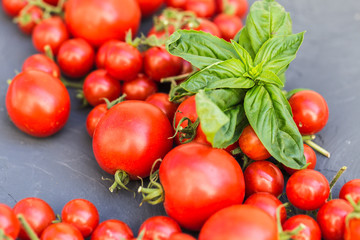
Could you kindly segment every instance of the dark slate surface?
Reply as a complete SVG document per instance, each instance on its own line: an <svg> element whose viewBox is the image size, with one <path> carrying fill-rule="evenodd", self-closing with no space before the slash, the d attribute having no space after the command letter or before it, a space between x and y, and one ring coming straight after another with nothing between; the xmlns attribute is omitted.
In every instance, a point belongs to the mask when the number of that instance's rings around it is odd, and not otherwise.
<svg viewBox="0 0 360 240"><path fill-rule="evenodd" d="M0 169L0 202L13 206L20 199L32 196L45 199L58 214L66 202L74 198L85 198L93 202L98 208L102 220L113 218L125 221L136 234L141 223L148 217L164 213L162 206L150 206L146 204L139 208L140 198L128 192L111 193L107 190L111 183L100 179L108 176L98 166L92 153L91 140L85 131L85 120L90 108L81 108L80 103L75 97L75 92L71 90L72 109L69 121L63 130L50 138L42 139L33 138L17 130L8 118L5 107L5 96L7 88L7 80L15 76L15 71L19 71L25 58L36 52L29 37L22 34L1 9L0 14ZM345 182L354 178L360 178L360 129L359 125L360 111L360 1L356 0L341 1L331 0L301 0L287 1L280 1L291 14L293 20L294 32L307 31L304 42L295 61L291 65L287 73L287 90L295 88L311 88L322 94L328 102L330 114L328 125L319 133L315 141L331 152L331 158L327 159L319 154L317 168L330 180L341 166L348 166L348 169L334 188L333 193L336 198L340 188ZM142 28L145 33L150 26L150 18Z"/></svg>

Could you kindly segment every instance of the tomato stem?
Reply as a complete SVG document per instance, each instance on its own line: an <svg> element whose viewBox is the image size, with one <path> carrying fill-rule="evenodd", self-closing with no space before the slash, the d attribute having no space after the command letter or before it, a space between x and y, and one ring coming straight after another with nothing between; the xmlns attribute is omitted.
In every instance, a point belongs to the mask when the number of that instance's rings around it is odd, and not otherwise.
<svg viewBox="0 0 360 240"><path fill-rule="evenodd" d="M305 135L303 136L302 137L303 141L310 140L314 140L316 137L316 135Z"/></svg>
<svg viewBox="0 0 360 240"><path fill-rule="evenodd" d="M61 82L65 85L65 87L73 88L78 89L82 89L83 87L83 83L81 82L72 82L67 80L63 77L60 77Z"/></svg>
<svg viewBox="0 0 360 240"><path fill-rule="evenodd" d="M118 189L125 189L125 190L133 192L134 191L125 186L129 183L130 179L129 175L124 171L122 170L117 170L114 175L114 178L115 180L111 187L109 188L110 192L113 192Z"/></svg>
<svg viewBox="0 0 360 240"><path fill-rule="evenodd" d="M44 49L45 55L53 61L55 61L53 53L51 48L50 45L49 46L48 44L44 46Z"/></svg>
<svg viewBox="0 0 360 240"><path fill-rule="evenodd" d="M163 78L159 81L162 83L167 82L173 82L175 81L184 79L188 77L198 71L191 71L193 72L181 74L176 76L174 76Z"/></svg>
<svg viewBox="0 0 360 240"><path fill-rule="evenodd" d="M314 149L315 150L321 154L328 158L330 158L330 153L326 150L315 143L311 140L305 140L304 142Z"/></svg>
<svg viewBox="0 0 360 240"><path fill-rule="evenodd" d="M331 191L333 187L336 183L342 174L346 171L347 167L345 166L341 167L340 169L334 177L330 183L330 191Z"/></svg>
<svg viewBox="0 0 360 240"><path fill-rule="evenodd" d="M143 182L141 178L142 185L138 188L138 192L141 193L143 198L140 204L140 206L145 202L154 205L158 204L164 201L164 192L161 184L157 182L158 178L159 178L158 173L160 171L156 170L154 173L152 168L152 172L149 178L149 183L147 187L146 188L143 186ZM154 162L153 167L153 169L155 165L158 161L162 160L158 160Z"/></svg>
<svg viewBox="0 0 360 240"><path fill-rule="evenodd" d="M19 220L23 228L28 236L31 240L40 240L39 238L30 225L26 220L24 216L22 214L18 214L17 217Z"/></svg>

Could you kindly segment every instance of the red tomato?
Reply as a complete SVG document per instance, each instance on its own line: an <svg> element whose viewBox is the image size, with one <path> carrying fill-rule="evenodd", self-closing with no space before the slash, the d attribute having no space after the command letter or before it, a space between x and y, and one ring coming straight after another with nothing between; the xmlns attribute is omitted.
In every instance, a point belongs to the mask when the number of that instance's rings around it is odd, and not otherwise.
<svg viewBox="0 0 360 240"><path fill-rule="evenodd" d="M162 5L164 1L165 0L137 0L138 3L141 11L141 15L144 17L148 17L155 13L158 9L159 10Z"/></svg>
<svg viewBox="0 0 360 240"><path fill-rule="evenodd" d="M110 219L103 222L99 224L91 236L91 240L107 240L116 239L129 240L133 238L133 233L132 231L127 224L119 220Z"/></svg>
<svg viewBox="0 0 360 240"><path fill-rule="evenodd" d="M127 31L131 29L133 36L135 36L140 25L141 15L140 9L136 1L132 0L109 0L105 1L101 0L70 0L66 2L65 15L65 20L71 33L75 37L80 37L87 41L92 45L97 47L109 40L114 39L124 40Z"/></svg>
<svg viewBox="0 0 360 240"><path fill-rule="evenodd" d="M6 107L10 118L17 128L30 135L37 137L46 137L54 134L64 127L68 119L70 112L70 99L68 91L59 79L55 78L49 74L40 71L30 70L21 73L14 77L9 86L6 96Z"/></svg>
<svg viewBox="0 0 360 240"><path fill-rule="evenodd" d="M33 197L25 198L16 203L13 209L15 215L22 214L26 220L32 228L39 237L43 231L50 225L55 218L55 214L53 210L48 203L41 199ZM30 239L22 227L19 234L19 238L24 239Z"/></svg>
<svg viewBox="0 0 360 240"><path fill-rule="evenodd" d="M311 211L320 208L327 200L329 196L330 190L328 181L323 174L315 170L309 169L305 169L296 172L289 177L286 187L286 194L290 202L296 207L303 210L307 210Z"/></svg>
<svg viewBox="0 0 360 240"><path fill-rule="evenodd" d="M92 138L96 127L100 120L105 114L108 111L107 104L103 103L105 104L100 104L94 107L90 112L87 117L86 122L86 127L87 131L90 136Z"/></svg>
<svg viewBox="0 0 360 240"><path fill-rule="evenodd" d="M154 35L158 38L167 37L173 33L175 32L175 27L173 25L169 25L167 28L167 29L158 30L157 31L155 27L152 27L149 31L147 35L148 37L152 35Z"/></svg>
<svg viewBox="0 0 360 240"><path fill-rule="evenodd" d="M230 154L223 150L219 149L215 149L205 145L196 143L191 143L178 146L170 151L165 157L160 165L159 174L160 181L163 187L165 200L164 203L165 210L169 216L178 222L181 226L191 230L199 230L205 221L214 213L223 208L236 204L242 203L244 196L245 185L242 171L240 165Z"/></svg>
<svg viewBox="0 0 360 240"><path fill-rule="evenodd" d="M130 45L125 42L118 41L117 43L111 43L106 53L105 64L105 68L111 76L118 80L122 80L127 81L134 79L138 74L141 71L143 62L141 53L138 49Z"/></svg>
<svg viewBox="0 0 360 240"><path fill-rule="evenodd" d="M354 179L345 183L342 187L339 194L339 198L346 200L347 200L346 197L348 194L356 204L357 203L360 201L360 179Z"/></svg>
<svg viewBox="0 0 360 240"><path fill-rule="evenodd" d="M138 237L142 232L144 234L142 238L142 240L167 240L174 233L180 233L181 231L180 226L174 220L169 217L165 216L155 216L149 218L143 222L139 229Z"/></svg>
<svg viewBox="0 0 360 240"><path fill-rule="evenodd" d="M44 46L49 45L53 53L56 55L62 43L69 39L69 34L66 25L60 17L55 16L45 19L35 26L33 30L32 37L32 41L35 48L40 52L44 52Z"/></svg>
<svg viewBox="0 0 360 240"><path fill-rule="evenodd" d="M170 240L197 240L194 237L188 234L184 233L174 233L167 239Z"/></svg>
<svg viewBox="0 0 360 240"><path fill-rule="evenodd" d="M269 153L260 140L253 129L249 124L247 127L245 127L239 139L239 146L242 152L251 159L254 160L265 160L271 157L270 153Z"/></svg>
<svg viewBox="0 0 360 240"><path fill-rule="evenodd" d="M299 224L303 224L304 228L304 229L299 232L296 236L292 236L291 240L292 239L297 240L321 240L321 232L320 228L318 224L314 219L307 215L295 215L287 220L283 225L283 230L286 231L290 231L295 229L301 225Z"/></svg>
<svg viewBox="0 0 360 240"><path fill-rule="evenodd" d="M163 77L164 78L177 75L181 72L182 68L182 59L176 56L171 55L164 47L152 47L144 52L144 70L147 76L156 81L160 81Z"/></svg>
<svg viewBox="0 0 360 240"><path fill-rule="evenodd" d="M19 20L17 23L20 30L26 34L31 34L34 28L38 22L42 19L43 13L42 9L38 7L34 6L30 7L32 8L28 8L25 12L23 11L20 12ZM23 16L27 15L27 17L25 17Z"/></svg>
<svg viewBox="0 0 360 240"><path fill-rule="evenodd" d="M262 210L254 206L248 205L234 205L219 211L212 216L206 221L199 234L199 240L218 240L222 239L231 240L240 240L238 239L247 240L278 240L278 234L276 222L271 216Z"/></svg>
<svg viewBox="0 0 360 240"><path fill-rule="evenodd" d="M12 209L8 206L4 204L0 203L0 228L6 236L16 239L19 233L20 229L20 223L17 218L15 214Z"/></svg>
<svg viewBox="0 0 360 240"><path fill-rule="evenodd" d="M344 239L345 240L355 240L360 239L360 219L356 218L350 218L345 230Z"/></svg>
<svg viewBox="0 0 360 240"><path fill-rule="evenodd" d="M185 5L187 1L188 0L165 0L165 4L169 7L177 8L181 9L185 9Z"/></svg>
<svg viewBox="0 0 360 240"><path fill-rule="evenodd" d="M41 236L41 240L81 240L85 239L82 236L80 231L75 227L70 224L61 222L63 223L56 223L49 226L45 229Z"/></svg>
<svg viewBox="0 0 360 240"><path fill-rule="evenodd" d="M251 195L245 200L244 204L255 206L265 211L266 212L276 220L277 218L276 213L278 208L280 207L280 220L282 224L286 221L287 215L286 210L282 203L278 198L271 194L266 192L259 192Z"/></svg>
<svg viewBox="0 0 360 240"><path fill-rule="evenodd" d="M105 62L108 49L117 44L119 42L116 40L109 40L100 46L96 54L95 63L96 63L96 67L100 69L103 68L105 68Z"/></svg>
<svg viewBox="0 0 360 240"><path fill-rule="evenodd" d="M213 21L217 26L219 29L221 33L222 38L223 38L227 41L229 41L235 37L238 32L242 29L243 25L241 18L235 15L221 14L220 14L215 17Z"/></svg>
<svg viewBox="0 0 360 240"><path fill-rule="evenodd" d="M99 214L97 209L94 204L87 200L83 199L73 199L67 203L63 208L61 214L62 222L70 224L77 228L81 233L84 238L89 236L97 226L99 222Z"/></svg>
<svg viewBox="0 0 360 240"><path fill-rule="evenodd" d="M52 60L45 55L43 54L34 54L27 58L24 62L22 66L22 71L31 70L37 70L45 72L57 78L61 77L60 76L60 70L57 64Z"/></svg>
<svg viewBox="0 0 360 240"><path fill-rule="evenodd" d="M245 18L249 8L249 5L247 0L217 0L219 10L221 11L219 12L225 12L230 11L226 9L228 9L236 15L240 17L241 18Z"/></svg>
<svg viewBox="0 0 360 240"><path fill-rule="evenodd" d="M206 32L211 34L220 38L221 36L222 38L221 33L219 29L216 24L209 20L204 18L199 18L201 19L197 19L200 21L200 25L196 27L195 27L191 24L186 25L184 28L185 29L194 29L194 30Z"/></svg>
<svg viewBox="0 0 360 240"><path fill-rule="evenodd" d="M57 5L59 1L60 0L42 0L45 2L54 6L58 6Z"/></svg>
<svg viewBox="0 0 360 240"><path fill-rule="evenodd" d="M277 197L283 192L284 184L284 178L282 173L278 167L274 164L268 161L257 161L252 163L246 168L244 172L246 195L247 197L257 192L266 192L272 194Z"/></svg>
<svg viewBox="0 0 360 240"><path fill-rule="evenodd" d="M85 76L92 68L94 64L95 53L91 45L84 40L80 38L74 38L65 41L62 44L57 55L57 61L61 70L66 75L73 78L79 78Z"/></svg>
<svg viewBox="0 0 360 240"><path fill-rule="evenodd" d="M20 12L27 4L27 1L25 0L2 0L2 7L5 13L12 17L16 17Z"/></svg>
<svg viewBox="0 0 360 240"><path fill-rule="evenodd" d="M215 12L216 8L216 5L215 0L187 0L185 4L185 10L194 12L197 17L205 18L209 18L213 16Z"/></svg>
<svg viewBox="0 0 360 240"><path fill-rule="evenodd" d="M158 159L164 157L167 152L172 148L172 139L169 139L173 134L172 126L164 113L156 107L143 101L129 100L120 103L112 107L102 118L98 124L94 133L93 140L93 149L96 160L102 169L113 175L118 170L123 170L129 174L133 179L138 176L142 178L149 176L153 163Z"/></svg>
<svg viewBox="0 0 360 240"><path fill-rule="evenodd" d="M316 163L317 162L316 155L315 151L312 148L305 144L303 144L304 148L304 153L306 161L306 164L310 164L307 167L307 169L315 169ZM292 169L288 167L284 166L284 170L291 175L292 174L300 170L294 169Z"/></svg>
<svg viewBox="0 0 360 240"><path fill-rule="evenodd" d="M154 105L161 109L167 116L170 121L170 123L173 123L173 118L176 111L179 105L179 104L172 102L170 102L169 98L169 94L163 93L157 92L159 93L155 93L147 97L145 101Z"/></svg>
<svg viewBox="0 0 360 240"><path fill-rule="evenodd" d="M292 111L294 120L299 129L300 133L304 135L309 135L314 134L318 132L324 128L328 120L329 114L328 107L326 102L324 98L318 93L314 91L310 90L306 90L295 93L289 100Z"/></svg>
<svg viewBox="0 0 360 240"><path fill-rule="evenodd" d="M98 69L90 73L85 79L83 85L83 91L85 99L89 102L90 105L95 106L105 102L104 101L103 98L107 98L110 101L117 99L122 93L122 88L120 82L113 78L107 74L106 70L102 69Z"/></svg>
<svg viewBox="0 0 360 240"><path fill-rule="evenodd" d="M328 240L342 240L344 235L345 229L345 219L347 215L353 211L353 207L346 201L342 199L333 199L323 205L319 210L317 214L317 221L320 227L322 234L323 239Z"/></svg>
<svg viewBox="0 0 360 240"><path fill-rule="evenodd" d="M123 93L126 94L126 99L129 100L144 100L149 96L153 94L158 91L157 90L158 88L156 83L145 75L144 74L140 74L134 79L129 81L125 81L123 85Z"/></svg>

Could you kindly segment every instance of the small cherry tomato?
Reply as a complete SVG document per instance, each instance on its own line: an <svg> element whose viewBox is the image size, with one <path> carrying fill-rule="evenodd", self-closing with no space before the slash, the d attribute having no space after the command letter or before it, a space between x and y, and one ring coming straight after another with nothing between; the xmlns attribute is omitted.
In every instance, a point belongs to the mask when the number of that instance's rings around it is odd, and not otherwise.
<svg viewBox="0 0 360 240"><path fill-rule="evenodd" d="M20 223L17 218L15 214L12 209L8 206L4 204L0 203L0 228L6 236L16 239L19 233L20 229Z"/></svg>
<svg viewBox="0 0 360 240"><path fill-rule="evenodd" d="M304 155L306 160L306 164L308 164L307 169L315 169L316 164L317 160L315 151L309 146L305 144L303 144L304 148ZM290 168L285 166L284 165L284 170L290 175L300 170Z"/></svg>
<svg viewBox="0 0 360 240"><path fill-rule="evenodd" d="M25 9L21 11L19 17L18 15L17 22L18 26L23 33L28 34L30 35L32 32L34 28L41 20L43 15L43 12L40 7L33 6L29 8L25 10Z"/></svg>
<svg viewBox="0 0 360 240"><path fill-rule="evenodd" d="M27 58L24 62L22 66L22 71L31 70L37 70L45 72L51 75L56 78L60 78L60 70L58 66L55 62L45 55L43 54L34 54Z"/></svg>
<svg viewBox="0 0 360 240"><path fill-rule="evenodd" d="M314 134L318 132L324 128L328 120L329 114L328 106L324 98L318 93L314 91L310 90L303 90L292 95L289 100L293 115L293 118L299 130L302 135L309 135Z"/></svg>
<svg viewBox="0 0 360 240"><path fill-rule="evenodd" d="M16 17L20 12L27 4L27 1L25 0L2 0L2 6L5 13L12 17Z"/></svg>
<svg viewBox="0 0 360 240"><path fill-rule="evenodd" d="M143 222L139 229L138 235L143 234L142 240L152 240L156 239L161 240L169 239L170 236L174 233L180 233L181 231L180 227L177 223L176 221L169 217L165 216L155 216L147 219Z"/></svg>
<svg viewBox="0 0 360 240"><path fill-rule="evenodd" d="M228 12L233 13L243 19L246 15L248 11L249 7L249 4L247 0L217 0L219 10L221 11L219 12Z"/></svg>
<svg viewBox="0 0 360 240"><path fill-rule="evenodd" d="M81 233L77 228L72 225L67 223L62 222L60 223L56 223L49 226L45 229L41 235L41 240L82 240L84 239L81 234Z"/></svg>
<svg viewBox="0 0 360 240"><path fill-rule="evenodd" d="M220 14L215 17L213 21L217 26L219 29L221 33L222 38L226 40L227 41L229 41L235 37L238 32L242 29L243 25L241 18L235 15L221 14Z"/></svg>
<svg viewBox="0 0 360 240"><path fill-rule="evenodd" d="M108 49L112 47L112 46L117 44L119 42L116 40L109 40L100 46L96 54L95 62L98 69L105 68L105 62Z"/></svg>
<svg viewBox="0 0 360 240"><path fill-rule="evenodd" d="M103 103L103 104L96 105L89 113L86 120L86 127L87 131L90 136L92 138L96 127L100 120L105 114L108 111L107 104Z"/></svg>
<svg viewBox="0 0 360 240"><path fill-rule="evenodd" d="M293 238L290 239L299 240L321 240L321 231L319 226L317 222L311 217L307 215L303 215L299 214L301 215L296 215L288 219L283 225L283 230L285 231L289 231L294 230L302 224L304 228L296 235L291 237Z"/></svg>
<svg viewBox="0 0 360 240"><path fill-rule="evenodd" d="M123 85L123 93L126 94L126 99L129 100L144 100L149 96L153 94L158 91L157 90L158 88L156 83L145 75L143 74L138 74L138 76L134 79L129 81L125 81Z"/></svg>
<svg viewBox="0 0 360 240"><path fill-rule="evenodd" d="M247 197L257 192L266 192L272 194L277 197L283 192L284 184L284 178L282 173L278 167L274 164L268 161L257 161L252 163L246 168L244 172L246 195Z"/></svg>
<svg viewBox="0 0 360 240"><path fill-rule="evenodd" d="M185 4L185 10L187 11L191 11L195 13L197 17L204 18L208 18L212 17L215 13L216 8L216 4L215 0L187 0Z"/></svg>
<svg viewBox="0 0 360 240"><path fill-rule="evenodd" d="M360 200L360 179L354 179L345 183L342 187L339 194L339 198L346 200L347 200L346 196L349 195L355 203L358 203Z"/></svg>
<svg viewBox="0 0 360 240"><path fill-rule="evenodd" d="M111 219L100 223L94 231L91 236L91 240L102 240L106 239L108 240L114 239L130 240L134 238L133 233L129 226L125 223L119 220Z"/></svg>
<svg viewBox="0 0 360 240"><path fill-rule="evenodd" d="M165 0L137 0L138 3L140 8L142 17L148 17L152 15L158 10L159 10L162 5L164 1Z"/></svg>
<svg viewBox="0 0 360 240"><path fill-rule="evenodd" d="M251 159L254 160L265 160L271 157L270 153L269 153L260 140L253 129L250 125L247 125L243 130L238 142L239 142L239 146L242 152Z"/></svg>
<svg viewBox="0 0 360 240"><path fill-rule="evenodd" d="M303 210L307 210L311 211L320 208L326 202L328 198L330 193L330 189L328 181L323 174L315 170L309 169L305 169L296 172L289 177L286 187L286 194L290 202L296 207Z"/></svg>
<svg viewBox="0 0 360 240"><path fill-rule="evenodd" d="M157 92L159 93L155 93L147 97L145 101L154 105L161 109L167 116L171 123L173 122L173 118L176 111L179 105L179 104L172 102L170 102L169 97L169 95L165 93L163 93Z"/></svg>
<svg viewBox="0 0 360 240"><path fill-rule="evenodd" d="M197 240L194 237L188 234L184 233L174 233L167 239L170 240Z"/></svg>

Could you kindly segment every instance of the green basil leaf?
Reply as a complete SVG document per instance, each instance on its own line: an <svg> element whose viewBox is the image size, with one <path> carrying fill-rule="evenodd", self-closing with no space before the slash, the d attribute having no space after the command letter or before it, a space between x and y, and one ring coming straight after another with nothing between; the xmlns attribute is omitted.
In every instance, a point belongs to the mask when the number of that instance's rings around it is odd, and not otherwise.
<svg viewBox="0 0 360 240"><path fill-rule="evenodd" d="M271 84L266 84L264 85L257 85L247 92L244 101L244 106L246 115L250 124L265 147L274 158L285 165L291 168L298 169L302 168L306 162L304 155L303 144L302 138L294 121L289 110L290 107L288 102L279 88Z"/></svg>
<svg viewBox="0 0 360 240"><path fill-rule="evenodd" d="M199 31L191 30L178 30L172 34L166 44L167 51L173 55L178 56L190 62L194 66L201 69L206 67L214 63L225 60L238 57L236 52L231 43L207 33Z"/></svg>
<svg viewBox="0 0 360 240"><path fill-rule="evenodd" d="M202 129L207 137L207 140L216 148L225 148L236 141L237 141L244 127L248 124L242 103L244 96L244 92L239 89L219 89L217 90L200 91L196 95L196 107Z"/></svg>
<svg viewBox="0 0 360 240"><path fill-rule="evenodd" d="M254 61L255 65L263 62L263 71L271 71L277 74L282 70L287 67L290 63L296 56L298 50L303 41L305 31L301 33L284 36L280 36L274 37L265 42L257 54Z"/></svg>
<svg viewBox="0 0 360 240"><path fill-rule="evenodd" d="M284 84L280 78L274 73L270 71L262 71L262 72L258 78L261 82L272 84L274 84L279 87L284 87Z"/></svg>
<svg viewBox="0 0 360 240"><path fill-rule="evenodd" d="M287 92L285 92L285 95L288 100L292 97L291 96L298 92L306 90L310 90L309 89L303 88L296 88L298 89L293 89Z"/></svg>
<svg viewBox="0 0 360 240"><path fill-rule="evenodd" d="M248 71L250 67L252 67L254 63L253 64L253 60L251 56L246 50L245 48L244 48L236 42L232 40L231 39L231 43L236 51L238 55L240 60L241 60L245 67L245 70Z"/></svg>

